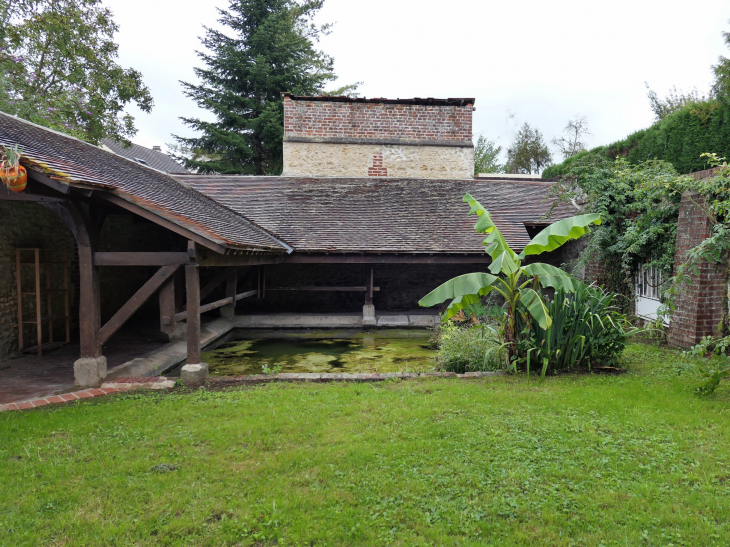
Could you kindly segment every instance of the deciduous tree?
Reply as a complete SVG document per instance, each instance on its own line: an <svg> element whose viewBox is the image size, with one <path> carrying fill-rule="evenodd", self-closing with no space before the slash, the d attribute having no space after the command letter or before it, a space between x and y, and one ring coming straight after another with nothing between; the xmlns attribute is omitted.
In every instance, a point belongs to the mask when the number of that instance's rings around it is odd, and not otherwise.
<svg viewBox="0 0 730 547"><path fill-rule="evenodd" d="M132 102L145 112L151 111L153 103L149 90L142 81L142 74L133 68L124 68L117 63L118 46L113 39L118 27L110 10L102 5L100 0L14 0L10 2L0 2L0 75L2 87L0 94L0 109L42 125L66 132L95 143L105 136L125 141L136 134L133 117L124 111Z"/></svg>
<svg viewBox="0 0 730 547"><path fill-rule="evenodd" d="M496 173L503 172L504 166L499 163L499 156L502 150L502 146L498 146L492 141L487 139L483 136L479 135L474 151L475 175L482 173Z"/></svg>
<svg viewBox="0 0 730 547"><path fill-rule="evenodd" d="M577 115L573 119L569 120L563 132L562 136L556 137L552 140L552 144L556 147L565 160L570 157L586 149L587 136L592 136L588 129L587 117L583 116Z"/></svg>
<svg viewBox="0 0 730 547"><path fill-rule="evenodd" d="M551 164L552 160L552 155L547 145L544 140L542 133L525 122L518 132L512 144L508 150L508 160L506 165L508 172L518 174L539 174L543 169Z"/></svg>

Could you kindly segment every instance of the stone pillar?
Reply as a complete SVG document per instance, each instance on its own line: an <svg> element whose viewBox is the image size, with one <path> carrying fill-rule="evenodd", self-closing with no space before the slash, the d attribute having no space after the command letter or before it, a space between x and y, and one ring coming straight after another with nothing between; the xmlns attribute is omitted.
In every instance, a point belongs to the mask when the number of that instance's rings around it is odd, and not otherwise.
<svg viewBox="0 0 730 547"><path fill-rule="evenodd" d="M727 288L726 267L721 264L708 263L704 260L699 263L698 273L686 272L690 283L683 283L678 289L678 293L675 297L675 309L671 315L668 337L669 345L687 349L699 342L702 337L715 334L724 314ZM702 208L704 200L696 191L688 191L682 196L677 229L675 269L686 261L690 250L712 234L712 224Z"/></svg>

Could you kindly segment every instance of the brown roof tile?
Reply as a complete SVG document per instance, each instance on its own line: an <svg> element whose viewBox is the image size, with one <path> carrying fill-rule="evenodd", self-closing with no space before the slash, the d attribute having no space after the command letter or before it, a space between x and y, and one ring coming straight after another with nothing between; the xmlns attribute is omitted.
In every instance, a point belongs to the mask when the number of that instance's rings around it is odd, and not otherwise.
<svg viewBox="0 0 730 547"><path fill-rule="evenodd" d="M24 147L22 162L70 185L90 185L114 194L215 243L244 249L285 251L287 247L269 234L234 212L212 199L166 174L139 164L77 139L0 112L0 145L8 146L18 144Z"/></svg>
<svg viewBox="0 0 730 547"><path fill-rule="evenodd" d="M551 183L484 180L475 179L459 180L374 178L323 178L225 176L192 175L175 177L229 207L288 243L300 252L470 253L483 252L482 236L473 231L475 216L467 217L469 208L461 199L468 191L489 210L495 222L513 248L522 249L529 239L524 223L540 222L551 204L546 195ZM563 207L553 216L554 220L576 214L576 210Z"/></svg>

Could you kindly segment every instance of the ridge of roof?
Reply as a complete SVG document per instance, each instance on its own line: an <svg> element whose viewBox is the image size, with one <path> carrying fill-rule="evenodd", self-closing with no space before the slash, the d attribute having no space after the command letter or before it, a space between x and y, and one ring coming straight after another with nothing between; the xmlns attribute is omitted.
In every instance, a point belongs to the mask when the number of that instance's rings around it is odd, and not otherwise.
<svg viewBox="0 0 730 547"><path fill-rule="evenodd" d="M188 174L187 170L170 156L160 151L148 148L132 142L129 147L125 147L123 143L109 138L104 138L100 142L115 154L145 166L153 168L165 173ZM137 156L146 163L138 162L134 156Z"/></svg>

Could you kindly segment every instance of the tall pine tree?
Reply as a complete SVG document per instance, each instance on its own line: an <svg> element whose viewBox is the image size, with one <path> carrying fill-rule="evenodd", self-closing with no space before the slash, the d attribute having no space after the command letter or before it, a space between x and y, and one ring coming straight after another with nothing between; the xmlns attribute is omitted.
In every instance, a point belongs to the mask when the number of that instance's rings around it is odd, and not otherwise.
<svg viewBox="0 0 730 547"><path fill-rule="evenodd" d="M336 79L333 69L333 58L315 49L314 43L329 32L329 25L317 26L311 20L322 7L324 0L230 0L228 10L219 9L219 22L228 29L226 33L208 28L202 42L210 53L197 52L207 67L194 69L202 84L198 85L182 82L185 94L195 100L200 107L213 112L217 121L210 122L195 118L180 118L201 135L189 138L174 136L183 149L195 152L182 159L188 168L205 173L275 175L281 173L283 161L283 108L280 93L287 92L303 95L322 94L327 83ZM351 92L356 84L339 89L338 93Z"/></svg>

